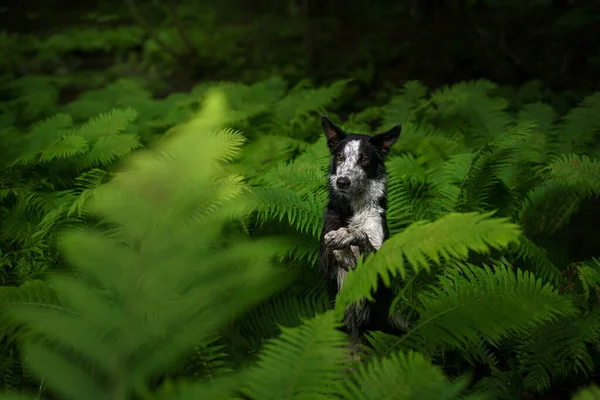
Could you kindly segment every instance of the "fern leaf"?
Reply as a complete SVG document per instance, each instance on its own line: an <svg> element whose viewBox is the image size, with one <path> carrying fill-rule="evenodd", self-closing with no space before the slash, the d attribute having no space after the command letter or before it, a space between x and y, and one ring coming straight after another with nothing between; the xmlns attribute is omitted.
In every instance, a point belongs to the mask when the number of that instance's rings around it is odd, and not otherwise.
<svg viewBox="0 0 600 400"><path fill-rule="evenodd" d="M9 83L6 87L18 93L16 101L25 105L26 112L25 116L36 118L42 115L48 115L55 111L59 102L59 89L53 84L52 80L44 76L26 75Z"/></svg>
<svg viewBox="0 0 600 400"><path fill-rule="evenodd" d="M520 148L518 156L519 161L530 161L540 163L547 162L546 158L550 154L556 153L557 149L557 145L553 140L552 131L556 117L556 113L551 106L541 103L526 104L523 109L519 111L518 122L532 122L536 124L536 129Z"/></svg>
<svg viewBox="0 0 600 400"><path fill-rule="evenodd" d="M80 127L77 131L76 134L91 142L112 135L123 132L126 127L134 120L137 118L137 112L131 108L123 109L116 108L108 112L99 114L99 115L91 119Z"/></svg>
<svg viewBox="0 0 600 400"><path fill-rule="evenodd" d="M82 154L88 150L88 144L85 139L75 135L71 135L69 136L64 136L63 138L47 147L41 152L39 160L41 162L47 162L56 159L73 157L73 156Z"/></svg>
<svg viewBox="0 0 600 400"><path fill-rule="evenodd" d="M420 81L407 81L404 85L399 95L393 97L383 110L383 126L392 126L399 123L403 124L409 121L412 112L426 95L428 90Z"/></svg>
<svg viewBox="0 0 600 400"><path fill-rule="evenodd" d="M243 373L234 373L223 376L211 381L202 381L198 382L182 381L173 383L169 382L162 385L157 394L157 399L172 400L206 399L217 400L234 400L236 392L241 385L245 374Z"/></svg>
<svg viewBox="0 0 600 400"><path fill-rule="evenodd" d="M600 130L600 122L597 117L600 113L600 92L597 92L584 99L578 107L571 110L563 117L554 134L559 145L559 149L561 153L569 153L573 152L578 153L586 152L590 144L594 142L596 136Z"/></svg>
<svg viewBox="0 0 600 400"><path fill-rule="evenodd" d="M17 326L17 321L11 318L9 314L11 309L17 305L47 306L58 305L59 301L54 290L48 286L46 282L39 280L32 280L25 283L18 287L4 286L0 286L0 337L4 336L8 333L13 331Z"/></svg>
<svg viewBox="0 0 600 400"><path fill-rule="evenodd" d="M549 389L553 380L560 380L574 374L580 374L585 375L594 368L593 356L590 352L590 347L600 345L600 314L596 312L591 312L587 314L564 317L531 330L521 338L521 342L515 349L518 355L519 363L518 369L524 377L522 385L526 389L539 392Z"/></svg>
<svg viewBox="0 0 600 400"><path fill-rule="evenodd" d="M521 236L520 240L514 247L517 257L531 262L534 275L551 284L556 285L558 284L561 277L561 272L552 262L546 253L545 249L538 246L533 242L524 236Z"/></svg>
<svg viewBox="0 0 600 400"><path fill-rule="evenodd" d="M348 304L357 301L365 295L369 298L372 290L376 289L378 276L382 277L386 285L389 285L390 277L399 274L402 278L406 277L408 265L416 272L423 269L430 270L429 263L439 264L442 259L448 260L453 259L464 260L471 251L487 253L492 247L498 249L518 240L520 232L517 226L505 219L491 218L491 213L485 214L467 213L463 214L451 213L433 222L420 221L413 224L404 231L388 239L377 253L358 265L355 271L349 273L337 301L337 308L343 308Z"/></svg>
<svg viewBox="0 0 600 400"><path fill-rule="evenodd" d="M579 390L572 398L572 400L597 400L600 396L600 387L599 387L595 385L591 385L591 386Z"/></svg>
<svg viewBox="0 0 600 400"><path fill-rule="evenodd" d="M496 87L490 81L479 80L470 82L461 82L448 87L444 87L431 94L430 103L436 107L436 113L447 119L451 116L454 121L453 125L457 127L456 115L466 119L468 132L473 139L486 142L491 138L496 137L506 130L514 120L506 110L508 102L502 98L488 96L488 92Z"/></svg>
<svg viewBox="0 0 600 400"><path fill-rule="evenodd" d="M213 213L199 224L189 224L181 230L173 212L164 219L164 205L147 193L148 188L158 189L161 195L170 198L178 188L168 185L175 182L199 182L205 185L187 187L187 197L177 196L177 204L167 204L178 210L202 200L209 204L216 200L209 184L214 178L222 176L223 167L207 168L206 160L221 159L228 156L212 152L227 146L210 136L185 131L170 143L169 149L188 149L174 158L160 158L162 148L132 157L126 170L134 172L132 176L121 176L102 186L101 195L95 196L90 208L104 223L114 223L123 230L123 238L112 240L103 232L86 230L66 232L61 241L65 261L75 268L76 273L52 275L50 282L60 295L61 307L46 307L35 304L19 304L11 309L12 319L25 325L29 331L47 340L26 341L24 347L27 363L38 377L45 377L49 386L64 397L93 399L110 397L127 398L144 388L149 379L230 322L234 318L279 288L282 282L271 266L271 258L281 251L276 241L241 239L233 243L222 243L220 234L235 207L240 218L247 206L232 202ZM211 98L199 118L207 119L194 125L215 128L223 121L222 97ZM161 159L159 174L155 168L157 159Z"/></svg>
<svg viewBox="0 0 600 400"><path fill-rule="evenodd" d="M578 210L585 195L570 187L550 179L543 182L526 193L525 198L518 213L517 219L522 225L528 236L543 233L551 234L557 231L568 223L571 217Z"/></svg>
<svg viewBox="0 0 600 400"><path fill-rule="evenodd" d="M556 113L550 105L539 103L534 103L526 104L519 112L519 122L532 122L536 124L537 128L541 133L548 134L553 126L556 118Z"/></svg>
<svg viewBox="0 0 600 400"><path fill-rule="evenodd" d="M573 154L567 154L554 158L543 171L547 173L550 178L563 185L576 188L576 189L587 192L590 195L600 195L600 161L591 159L585 155L581 156Z"/></svg>
<svg viewBox="0 0 600 400"><path fill-rule="evenodd" d="M328 87L323 87L315 89L309 88L303 88L300 84L294 88L282 99L275 104L272 110L272 122L274 126L273 132L283 127L298 123L300 119L306 117L311 111L324 111L325 107L329 105L340 96L350 80L340 80L333 83Z"/></svg>
<svg viewBox="0 0 600 400"><path fill-rule="evenodd" d="M553 321L562 316L575 316L578 312L570 300L561 296L556 289L536 278L530 273L519 270L513 272L507 266L499 265L493 268L465 265L460 267L461 275L449 275L439 278L439 284L432 285L429 292L422 291L419 295L421 304L418 306L420 317L413 325L412 329L402 337L397 339L393 346L389 346L389 351L398 346L419 349L426 345L429 352L435 352L442 349L465 348L473 340L480 337L493 344L506 337L523 335L534 327Z"/></svg>
<svg viewBox="0 0 600 400"><path fill-rule="evenodd" d="M24 138L23 150L11 165L30 165L35 163L38 159L40 154L48 147L55 143L60 141L62 137L68 135L68 130L72 125L73 122L70 116L66 114L58 114L34 124L30 131Z"/></svg>
<svg viewBox="0 0 600 400"><path fill-rule="evenodd" d="M338 392L334 383L336 379L340 377L345 351L344 346L346 342L345 335L336 328L340 326L335 315L331 310L314 318L295 328L282 328L282 333L278 338L271 340L263 347L258 363L246 377L246 386L243 392L251 398L279 400L289 398L330 398Z"/></svg>
<svg viewBox="0 0 600 400"><path fill-rule="evenodd" d="M593 258L587 262L583 263L578 263L576 267L577 276L582 286L584 299L588 302L590 294L590 289L594 289L596 297L600 302L600 259Z"/></svg>
<svg viewBox="0 0 600 400"><path fill-rule="evenodd" d="M419 353L410 351L406 353L395 353L383 359L367 364L361 364L357 376L345 381L342 385L341 394L343 399L369 400L388 399L456 399L460 392L464 390L468 382L464 377L453 382L449 381L444 375L439 367L435 367Z"/></svg>
<svg viewBox="0 0 600 400"><path fill-rule="evenodd" d="M82 158L81 163L84 168L89 168L103 166L107 165L112 162L125 156L141 146L138 136L134 134L112 134L107 136L103 136L96 140L91 147L90 151Z"/></svg>
<svg viewBox="0 0 600 400"><path fill-rule="evenodd" d="M257 187L252 189L255 198L258 221L263 223L267 220L272 218L280 221L285 218L290 226L295 227L298 231L311 234L314 237L319 237L322 223L324 202L312 196L308 195L303 199L291 190L277 187Z"/></svg>

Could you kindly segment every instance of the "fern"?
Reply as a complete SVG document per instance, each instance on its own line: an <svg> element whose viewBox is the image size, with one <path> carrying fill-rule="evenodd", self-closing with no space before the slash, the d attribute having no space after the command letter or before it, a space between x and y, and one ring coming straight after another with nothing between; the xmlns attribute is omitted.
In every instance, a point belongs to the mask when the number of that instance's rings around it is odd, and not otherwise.
<svg viewBox="0 0 600 400"><path fill-rule="evenodd" d="M591 195L600 196L600 161L596 160L592 160L586 156L580 156L573 154L566 154L551 161L543 172L547 171L548 177L563 185L572 187L574 189L587 192Z"/></svg>
<svg viewBox="0 0 600 400"><path fill-rule="evenodd" d="M282 127L296 124L303 118L313 111L322 111L337 98L341 95L344 88L349 82L349 80L342 80L332 83L329 87L314 89L306 87L301 83L292 88L289 93L274 106L272 120L273 127L270 131L275 131Z"/></svg>
<svg viewBox="0 0 600 400"><path fill-rule="evenodd" d="M345 351L343 347L346 341L343 333L336 329L339 325L333 312L329 311L314 318L295 328L282 328L282 333L279 338L272 340L264 346L258 363L248 374L245 379L244 393L251 398L262 399L311 398L331 398L338 392L335 382L340 376Z"/></svg>
<svg viewBox="0 0 600 400"><path fill-rule="evenodd" d="M600 126L596 117L600 111L600 93L594 93L583 100L579 106L575 108L565 115L553 134L555 137L561 153L584 152L587 150L587 146L591 144L600 130Z"/></svg>
<svg viewBox="0 0 600 400"><path fill-rule="evenodd" d="M572 399L575 400L594 400L600 397L600 388L595 385L590 386L590 387L579 390Z"/></svg>
<svg viewBox="0 0 600 400"><path fill-rule="evenodd" d="M596 299L600 300L600 259L593 258L587 262L576 265L577 277L581 284L582 288L582 294L585 301L589 300L591 295L590 291L593 290L596 296Z"/></svg>
<svg viewBox="0 0 600 400"><path fill-rule="evenodd" d="M383 113L383 126L392 126L399 123L403 124L409 121L412 112L416 109L427 93L427 88L417 81L408 81L404 86L398 95L393 97L388 104L384 108Z"/></svg>
<svg viewBox="0 0 600 400"><path fill-rule="evenodd" d="M559 316L577 316L577 310L569 300L561 297L555 289L548 285L544 285L531 274L520 271L513 272L505 266L499 265L494 268L480 268L465 264L458 264L457 273L439 277L439 283L419 293L419 318L408 332L400 338L378 336L377 352L381 355L389 353L399 346L435 353L443 349L464 348L480 337L492 344L497 344L500 339L510 336L517 337L527 332L532 328L554 320Z"/></svg>
<svg viewBox="0 0 600 400"><path fill-rule="evenodd" d="M391 275L399 275L404 278L407 273L407 263L415 272L422 269L429 270L429 263L439 263L444 259L465 259L470 251L487 252L492 248L502 248L518 239L519 233L517 226L503 219L492 219L490 214L479 215L474 213L462 214L455 213L449 214L434 222L418 222L413 224L401 233L394 236L387 240L378 252L357 266L356 270L348 274L342 291L337 301L338 307L343 307L349 303L356 301L376 288L378 275L382 277L387 286Z"/></svg>
<svg viewBox="0 0 600 400"><path fill-rule="evenodd" d="M538 246L524 236L522 236L517 244L513 247L517 257L531 262L532 272L538 277L549 283L554 285L558 284L561 277L561 272L549 258L544 249Z"/></svg>
<svg viewBox="0 0 600 400"><path fill-rule="evenodd" d="M302 199L294 192L288 189L273 187L260 187L252 189L256 199L256 206L258 213L258 219L264 221L270 218L275 218L281 220L286 217L288 223L299 231L311 234L313 237L318 238L320 233L322 223L324 202L312 196L306 196L306 199Z"/></svg>
<svg viewBox="0 0 600 400"><path fill-rule="evenodd" d="M343 399L382 399L386 398L419 399L455 399L467 384L467 380L463 378L453 382L449 382L439 369L426 360L421 354L413 352L395 353L385 358L366 365L361 365L357 376L344 383L341 394Z"/></svg>
<svg viewBox="0 0 600 400"><path fill-rule="evenodd" d="M23 348L29 365L59 393L66 397L87 398L101 398L108 395L124 398L141 389L149 377L161 371L165 366L208 337L246 307L264 297L277 286L269 269L268 255L278 250L272 241L241 242L215 252L214 241L233 208L226 205L199 224L189 225L184 229L173 229L174 222L158 221L153 231L139 237L140 222L161 212L161 203L144 191L145 185L125 186L130 182L122 177L104 186L102 196L95 196L92 211L104 216L106 220L121 224L132 238L141 241L141 247L130 247L114 241L99 232L70 232L62 241L66 259L79 270L79 276L53 275L49 281L61 298L61 307L52 308L24 303L15 304L13 317L26 325L29 330L46 338L46 342L28 341ZM218 169L190 169L190 160L220 160L229 158L236 145L235 140L224 154L212 153L223 147L228 135L204 136L205 146L191 146L193 136L184 134L167 146L170 150L187 148L189 153L161 164L170 174L152 175L155 155L149 154L132 160L138 178L142 173L152 177L147 183L153 187L166 187L164 180L201 173L207 185ZM208 120L195 125L214 126L219 122L219 105L214 98L201 117ZM189 200L196 200L199 193L208 190L206 185L187 193ZM132 195L128 198L119 196L124 190ZM215 270L214 264L229 266ZM195 243L194 248L188 245L192 239ZM168 264L170 268L166 270L161 266ZM233 299L229 293L238 293ZM199 266L195 260L203 260Z"/></svg>

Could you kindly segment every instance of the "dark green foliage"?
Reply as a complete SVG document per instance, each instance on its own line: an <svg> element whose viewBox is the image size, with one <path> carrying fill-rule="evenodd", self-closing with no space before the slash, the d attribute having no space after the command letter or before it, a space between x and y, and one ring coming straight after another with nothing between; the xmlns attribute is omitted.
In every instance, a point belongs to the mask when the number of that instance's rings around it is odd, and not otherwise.
<svg viewBox="0 0 600 400"><path fill-rule="evenodd" d="M342 126L371 133L402 121L404 130L387 161L390 239L347 278L336 309L330 310L322 279L314 267L324 207L329 156L319 125L319 115L347 94L347 80L316 88L302 82L289 89L282 78L269 78L251 85L224 82L200 84L190 91L158 99L134 80L121 80L61 106L44 81L13 80L0 122L0 318L2 386L15 392L43 396L48 391L61 398L270 398L369 399L392 398L511 398L543 394L564 383L580 389L600 366L600 264L597 258L575 256L559 239L586 202L600 195L598 147L592 144L598 129L591 115L600 115L600 106L594 94L561 118L547 105L535 102L511 112L505 99L492 95L496 85L486 81L465 82L430 92L419 82L408 82L388 104L351 115ZM370 296L379 276L397 292L394 312L402 314L410 324L402 337L369 332L366 358L358 365L347 358L347 336L338 329L343 306ZM27 98L32 89L46 92L45 96ZM486 372L472 378L471 369L484 367ZM578 138L572 143L564 139L571 131ZM593 388L576 396L593 396Z"/></svg>

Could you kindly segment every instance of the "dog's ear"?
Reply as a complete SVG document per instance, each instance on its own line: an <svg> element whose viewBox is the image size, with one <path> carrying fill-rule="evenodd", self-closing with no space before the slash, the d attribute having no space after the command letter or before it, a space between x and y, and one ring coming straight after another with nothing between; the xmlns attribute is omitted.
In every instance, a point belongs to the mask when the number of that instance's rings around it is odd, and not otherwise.
<svg viewBox="0 0 600 400"><path fill-rule="evenodd" d="M384 157L388 155L391 147L397 140L401 133L402 129L402 125L396 125L389 130L371 137L369 140L371 144L372 144L380 150L384 156Z"/></svg>
<svg viewBox="0 0 600 400"><path fill-rule="evenodd" d="M330 150L336 147L346 136L342 129L337 126L330 121L326 115L322 115L322 127L325 135L327 139L327 145Z"/></svg>

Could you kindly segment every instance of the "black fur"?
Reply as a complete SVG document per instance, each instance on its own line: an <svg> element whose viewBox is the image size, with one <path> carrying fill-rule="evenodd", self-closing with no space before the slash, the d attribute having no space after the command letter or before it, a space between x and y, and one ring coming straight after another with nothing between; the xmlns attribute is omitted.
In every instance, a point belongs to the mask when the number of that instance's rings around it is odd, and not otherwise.
<svg viewBox="0 0 600 400"><path fill-rule="evenodd" d="M320 240L320 249L318 261L319 268L326 282L330 299L333 306L338 292L338 269L342 267L325 241L325 235L329 232L348 227L354 213L351 206L353 194L341 194L331 181L331 177L335 175L338 164L344 159L338 160L338 156L349 142L355 140L360 142L358 150L358 164L363 171L367 181L373 181L383 185L383 190L376 196L368 197L379 205L380 209L379 215L384 242L389 238L389 231L386 217L387 203L385 187L386 173L384 162L391 146L397 139L401 131L401 126L397 126L388 131L375 136L359 134L347 134L332 123L327 117L323 116L323 129L327 139L327 145L332 155L329 174L329 197L324 216L324 222ZM394 297L392 290L384 285L383 280L379 277L378 288L374 296L374 301L367 302L369 317L366 322L357 326L346 326L346 330L361 336L368 330L375 330L397 334L401 330L397 324L392 323L389 317L389 310ZM376 250L368 239L358 247L363 257Z"/></svg>

